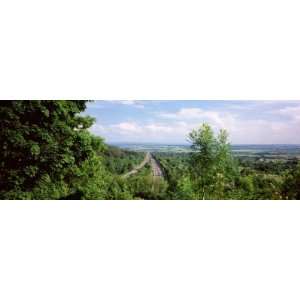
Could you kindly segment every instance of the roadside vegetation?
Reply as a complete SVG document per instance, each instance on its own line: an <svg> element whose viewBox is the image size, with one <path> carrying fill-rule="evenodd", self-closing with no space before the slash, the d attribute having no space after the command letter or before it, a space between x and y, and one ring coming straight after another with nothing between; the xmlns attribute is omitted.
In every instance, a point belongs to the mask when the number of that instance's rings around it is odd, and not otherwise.
<svg viewBox="0 0 300 300"><path fill-rule="evenodd" d="M232 153L226 130L221 130L216 136L208 124L203 124L191 132L188 137L193 152L183 152L179 153L163 152L152 154L163 169L164 177L153 177L149 163L136 174L124 179L122 175L128 172L143 161L146 153L125 150L105 144L104 140L91 134L89 130L95 119L80 114L85 110L87 101L2 101L0 108L0 199L196 199L300 199L300 165L297 158L283 160L269 159L262 157L235 157Z"/></svg>

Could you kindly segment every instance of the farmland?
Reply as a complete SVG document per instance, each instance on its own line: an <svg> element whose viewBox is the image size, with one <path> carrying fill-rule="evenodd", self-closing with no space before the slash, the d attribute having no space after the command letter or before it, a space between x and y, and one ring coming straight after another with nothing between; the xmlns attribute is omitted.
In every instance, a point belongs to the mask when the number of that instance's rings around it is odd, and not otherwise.
<svg viewBox="0 0 300 300"><path fill-rule="evenodd" d="M235 157L244 158L260 158L268 160L273 159L283 160L297 158L295 159L300 159L300 145L278 145L231 145L231 151ZM175 145L153 144L129 144L121 143L119 144L114 144L117 146L124 149L139 152L166 153L189 153L193 152L189 144Z"/></svg>

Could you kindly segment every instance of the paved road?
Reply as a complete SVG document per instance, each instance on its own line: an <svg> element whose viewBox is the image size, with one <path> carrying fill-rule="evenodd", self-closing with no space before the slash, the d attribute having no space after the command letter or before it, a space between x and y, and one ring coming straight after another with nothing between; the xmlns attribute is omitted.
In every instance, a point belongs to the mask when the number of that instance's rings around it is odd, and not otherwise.
<svg viewBox="0 0 300 300"><path fill-rule="evenodd" d="M162 177L163 179L163 172L159 164L155 158L150 154L150 164L152 171L153 176L156 177Z"/></svg>
<svg viewBox="0 0 300 300"><path fill-rule="evenodd" d="M137 166L132 170L129 172L123 175L123 178L126 178L136 173L147 164L150 160L151 156L149 152L147 152L144 159L141 164Z"/></svg>
<svg viewBox="0 0 300 300"><path fill-rule="evenodd" d="M155 158L149 153L151 152L147 152L144 159L142 163L129 172L123 175L123 178L126 178L134 174L135 174L148 163L150 164L152 172L152 175L157 178L159 177L163 178L164 177L163 172L159 164Z"/></svg>

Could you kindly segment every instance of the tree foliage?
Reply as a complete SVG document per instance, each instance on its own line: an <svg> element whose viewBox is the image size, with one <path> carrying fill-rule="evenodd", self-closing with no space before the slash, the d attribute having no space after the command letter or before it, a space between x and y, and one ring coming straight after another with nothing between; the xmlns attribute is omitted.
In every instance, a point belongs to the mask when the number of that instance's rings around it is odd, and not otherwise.
<svg viewBox="0 0 300 300"><path fill-rule="evenodd" d="M12 199L54 199L67 198L73 195L80 195L84 198L101 198L105 196L105 188L108 179L100 158L97 154L103 151L105 147L102 139L91 135L87 130L93 124L93 119L89 117L84 117L79 114L86 109L86 101L2 101L0 108L0 124L1 148L0 159L1 163L0 170L0 197Z"/></svg>
<svg viewBox="0 0 300 300"><path fill-rule="evenodd" d="M283 195L284 199L296 199L300 200L300 162L298 162L298 163L285 177L283 185Z"/></svg>
<svg viewBox="0 0 300 300"><path fill-rule="evenodd" d="M228 133L224 130L220 131L217 137L215 137L213 130L208 124L204 123L200 128L194 130L190 133L188 138L192 145L191 147L194 151L191 156L190 165L191 178L193 182L195 191L199 199L209 199L214 198L218 199L226 197L225 192L229 189L233 188L234 182L234 177L236 173L236 166L231 154L230 147L228 140Z"/></svg>

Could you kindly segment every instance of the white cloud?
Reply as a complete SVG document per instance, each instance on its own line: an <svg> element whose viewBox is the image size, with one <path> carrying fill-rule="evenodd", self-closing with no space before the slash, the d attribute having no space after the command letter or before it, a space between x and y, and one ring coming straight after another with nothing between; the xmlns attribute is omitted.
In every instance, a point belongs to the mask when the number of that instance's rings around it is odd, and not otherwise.
<svg viewBox="0 0 300 300"><path fill-rule="evenodd" d="M104 126L98 123L95 123L95 125L94 123L90 129L91 131L92 132L96 134L101 134L105 132L106 130Z"/></svg>
<svg viewBox="0 0 300 300"><path fill-rule="evenodd" d="M174 122L171 124L153 122L145 124L130 121L126 122L121 122L116 124L108 125L104 126L100 124L96 124L91 128L91 132L102 136L108 141L115 141L119 140L123 141L144 142L154 142L169 143L175 142L179 143L185 141L185 137L191 128L191 126L184 122Z"/></svg>
<svg viewBox="0 0 300 300"><path fill-rule="evenodd" d="M290 120L296 121L300 121L300 105L298 106L289 106L278 110L279 115L280 114L288 117L292 119Z"/></svg>
<svg viewBox="0 0 300 300"><path fill-rule="evenodd" d="M143 128L147 131L149 131L153 133L159 133L157 134L166 133L173 133L171 132L175 129L170 126L164 125L153 124L149 124L151 125L147 125Z"/></svg>
<svg viewBox="0 0 300 300"><path fill-rule="evenodd" d="M216 132L222 128L226 129L229 133L231 142L236 143L270 144L275 143L300 143L300 136L298 132L300 131L300 106L291 106L273 112L273 113L290 117L290 121L268 120L256 119L256 115L253 115L253 119L245 119L239 114L226 111L226 112L210 110L205 110L198 108L187 108L181 109L174 113L159 113L160 117L171 120L176 120L178 125L178 121L181 121L181 126L176 126L176 122L172 124L177 127L176 131L180 134L187 133L193 128L197 128L201 123L205 122L209 123ZM251 117L251 115L246 117Z"/></svg>
<svg viewBox="0 0 300 300"><path fill-rule="evenodd" d="M203 115L204 112L205 114L205 111L199 108L184 108L174 113L169 113L163 112L158 114L160 117L172 119L193 119L197 118L196 119Z"/></svg>
<svg viewBox="0 0 300 300"><path fill-rule="evenodd" d="M205 122L209 123L215 129L226 128L234 126L235 115L231 113L225 112L224 113L217 111L213 111L205 110L198 108L184 108L174 113L159 113L159 117L175 120L183 120L198 124Z"/></svg>
<svg viewBox="0 0 300 300"><path fill-rule="evenodd" d="M165 112L156 113L158 118L151 121L130 121L107 125L95 124L91 130L95 133L104 136L109 141L147 142L176 143L181 143L185 142L188 134L192 129L197 128L204 122L210 123L215 132L224 127L229 133L229 137L232 144L243 144L247 143L256 144L300 143L300 106L287 106L287 107L272 111L273 120L260 119L254 114L247 113L247 120L244 115L226 111L205 110L198 108L187 108L181 109L173 113ZM283 120L282 116L289 117L287 121Z"/></svg>
<svg viewBox="0 0 300 300"><path fill-rule="evenodd" d="M126 105L136 105L136 101L132 100L121 100L116 102L118 102L118 103Z"/></svg>
<svg viewBox="0 0 300 300"><path fill-rule="evenodd" d="M134 122L120 122L122 123L111 125L112 130L113 129L116 129L121 131L123 133L130 133L128 134L135 133L140 133L142 132L142 128L137 124Z"/></svg>

